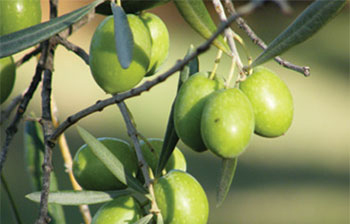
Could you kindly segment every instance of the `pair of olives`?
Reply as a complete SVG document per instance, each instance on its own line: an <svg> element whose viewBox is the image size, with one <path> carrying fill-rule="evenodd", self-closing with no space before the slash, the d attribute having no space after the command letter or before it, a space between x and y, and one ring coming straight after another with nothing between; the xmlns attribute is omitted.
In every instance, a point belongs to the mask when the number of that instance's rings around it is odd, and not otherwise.
<svg viewBox="0 0 350 224"><path fill-rule="evenodd" d="M186 162L184 156L178 148L175 149L168 162L165 169L168 173L154 181L154 190L156 201L166 224L189 223L203 224L207 223L209 211L208 201L205 193L203 189L196 179L186 172ZM73 163L73 172L76 179L83 188L89 190L104 190L102 191L123 189L127 187L117 180L113 175L93 153L88 145L82 145L75 155ZM109 224L112 223L133 223L140 219L144 215L138 201L133 197L129 195L119 197L103 205L94 216L92 223L96 224L101 223ZM135 176L140 172L134 150L127 142L116 138L99 138L98 140L106 146L122 163L127 171ZM142 152L147 163L153 171L155 170L164 140L159 139L149 138L147 143L143 141L140 142Z"/></svg>
<svg viewBox="0 0 350 224"><path fill-rule="evenodd" d="M192 76L184 83L180 89L175 102L174 115L175 130L182 141L191 148L196 151L201 152L208 149L217 155L223 158L233 158L238 156L246 149L254 132L259 135L266 137L277 137L282 135L287 131L291 124L293 115L293 102L291 94L288 88L285 84L279 77L269 70L263 67L257 67L253 72L245 81L241 82L239 88L223 89L223 86L219 79L212 80L208 78L208 73L204 72L200 72Z"/></svg>
<svg viewBox="0 0 350 224"><path fill-rule="evenodd" d="M153 75L164 62L167 57L169 48L169 36L167 28L161 19L154 14L146 12L139 15L128 14L127 19L133 36L134 44L132 61L130 65L127 69L123 69L119 62L116 51L114 36L114 20L113 16L109 16L103 20L96 30L93 36L90 47L90 68L93 76L98 85L107 93L114 94L126 91L134 87L142 80L144 76L148 76Z"/></svg>
<svg viewBox="0 0 350 224"><path fill-rule="evenodd" d="M1 0L0 3L0 36L15 32L22 29L35 25L41 22L41 9L40 0L15 0L5 1ZM2 104L8 97L12 91L15 82L16 72L16 67L12 56L0 58L0 104Z"/></svg>
<svg viewBox="0 0 350 224"><path fill-rule="evenodd" d="M187 224L189 223L202 224L207 224L209 210L208 201L204 190L194 177L184 171L178 170L174 170L154 181L154 191L158 207L160 211L165 224ZM139 203L133 196L128 195L119 197L105 204L97 211L92 220L92 224L105 224L128 223L134 223L144 216L144 212Z"/></svg>

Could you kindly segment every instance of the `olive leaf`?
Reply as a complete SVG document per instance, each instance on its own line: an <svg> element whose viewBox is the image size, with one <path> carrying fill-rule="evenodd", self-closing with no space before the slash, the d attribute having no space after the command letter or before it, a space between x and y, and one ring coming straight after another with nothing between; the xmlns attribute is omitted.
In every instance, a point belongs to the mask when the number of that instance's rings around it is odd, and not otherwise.
<svg viewBox="0 0 350 224"><path fill-rule="evenodd" d="M281 54L292 47L304 41L310 37L323 27L326 23L336 16L339 11L345 6L346 0L336 0L328 1L322 0L318 0L314 2L301 13L292 24L287 27L280 35L271 42L268 46L249 67L253 68Z"/></svg>
<svg viewBox="0 0 350 224"><path fill-rule="evenodd" d="M179 139L179 138L175 130L173 117L175 100L174 100L168 120L168 122L163 144L156 171L156 175L158 178L161 174L161 172L165 167ZM198 72L199 68L199 61L198 57L193 58L188 64L184 66L180 73L178 84L178 88L177 89L179 90L183 82L185 82L188 78L190 76ZM194 47L195 46L191 45L185 57L189 55L194 52Z"/></svg>
<svg viewBox="0 0 350 224"><path fill-rule="evenodd" d="M153 218L153 214L147 214L149 215L145 216L133 224L148 224L151 220Z"/></svg>
<svg viewBox="0 0 350 224"><path fill-rule="evenodd" d="M68 190L52 192L49 192L48 203L52 203L56 204L73 206L87 204L95 204L104 203L112 200L120 196L132 194L131 190L125 189L127 190L107 191L82 191ZM33 192L25 196L26 198L37 203L40 203L41 192Z"/></svg>
<svg viewBox="0 0 350 224"><path fill-rule="evenodd" d="M168 3L171 0L149 0L140 2L140 0L123 0L122 2L121 0L122 7L126 13L134 13L139 12L143 10L149 9L154 7ZM106 15L112 15L112 11L109 2L104 2L96 7L95 12L99 14Z"/></svg>
<svg viewBox="0 0 350 224"><path fill-rule="evenodd" d="M217 199L216 207L222 206L221 205L225 199L229 190L235 173L237 165L238 158L234 158L232 159L223 159L222 162L222 166L220 178L219 183L217 187L217 194L216 201Z"/></svg>
<svg viewBox="0 0 350 224"><path fill-rule="evenodd" d="M109 151L106 147L86 130L78 126L77 128L80 135L86 143L91 149L91 150L95 155L118 180L136 191L146 195L147 191L137 179L131 175L129 171L124 169L123 165L113 153Z"/></svg>
<svg viewBox="0 0 350 224"><path fill-rule="evenodd" d="M40 191L42 188L42 177L43 173L42 166L44 159L44 139L41 127L39 123L35 121L26 121L24 130L25 160L27 164L26 165L30 178L33 191ZM67 222L65 222L65 215L62 206L58 205L49 205L48 208L49 215L52 219L52 223L59 223L63 224ZM52 170L50 180L50 191L59 191L58 185L57 178L54 171ZM39 202L40 200L40 194L39 196Z"/></svg>
<svg viewBox="0 0 350 224"><path fill-rule="evenodd" d="M118 6L113 2L111 2L111 8L113 13L114 21L114 35L116 51L118 58L120 64L123 69L127 69L130 65L132 61L133 55L134 42L132 32L128 22L127 17L123 9L119 6Z"/></svg>
<svg viewBox="0 0 350 224"><path fill-rule="evenodd" d="M95 0L95 1L70 13L64 15L50 20L50 21L35 25L19 31L5 35L0 36L0 58L8 56L14 54L18 52L41 42L62 31L81 19L81 18L87 14L97 5L104 0Z"/></svg>
<svg viewBox="0 0 350 224"><path fill-rule="evenodd" d="M203 1L195 0L173 0L178 10L187 23L197 32L206 39L209 39L212 35L217 29L215 24L212 19ZM227 54L230 52L229 48L223 37L220 34L213 42L213 44Z"/></svg>

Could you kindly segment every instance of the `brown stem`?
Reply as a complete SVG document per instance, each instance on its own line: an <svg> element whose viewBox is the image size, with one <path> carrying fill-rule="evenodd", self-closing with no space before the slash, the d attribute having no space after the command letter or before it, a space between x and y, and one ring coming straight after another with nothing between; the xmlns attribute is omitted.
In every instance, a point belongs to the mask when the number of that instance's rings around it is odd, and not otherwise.
<svg viewBox="0 0 350 224"><path fill-rule="evenodd" d="M260 39L244 20L243 18L239 17L237 17L236 22L241 29L245 31L245 32L248 36L254 43L260 47L265 50L267 46L262 39ZM309 76L310 74L310 67L306 66L298 66L287 61L278 56L274 58L274 60L284 67L298 72L304 75L305 76ZM230 13L231 14L235 14L236 12L232 2L229 0L225 0L225 4L227 9Z"/></svg>
<svg viewBox="0 0 350 224"><path fill-rule="evenodd" d="M57 42L63 46L68 50L73 52L77 55L88 65L89 65L89 56L85 51L85 50L76 45L72 43L66 39L59 36L56 36Z"/></svg>
<svg viewBox="0 0 350 224"><path fill-rule="evenodd" d="M125 101L123 101L116 103L119 108L121 112L125 122L128 132L128 133L132 140L136 153L139 164L140 167L144 177L146 185L147 186L152 199L151 204L151 209L150 211L155 214L159 213L159 211L155 198L153 187L153 182L151 178L150 177L149 169L148 165L143 156L138 137L138 133L132 122L127 108L124 102Z"/></svg>

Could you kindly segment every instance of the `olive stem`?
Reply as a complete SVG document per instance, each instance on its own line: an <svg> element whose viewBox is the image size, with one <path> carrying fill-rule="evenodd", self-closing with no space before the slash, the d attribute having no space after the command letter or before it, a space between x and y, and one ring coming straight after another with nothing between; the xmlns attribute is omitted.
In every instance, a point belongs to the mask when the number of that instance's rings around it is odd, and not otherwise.
<svg viewBox="0 0 350 224"><path fill-rule="evenodd" d="M242 17L237 17L236 22L240 28L244 31L253 42L260 47L265 50L267 47L263 40L261 40L249 26ZM284 67L293 70L302 74L305 76L309 76L310 74L310 67L308 66L298 66L291 63L285 60L278 56L274 58L275 61ZM236 11L233 4L230 0L225 0L225 4L227 9L231 15L235 15Z"/></svg>
<svg viewBox="0 0 350 224"><path fill-rule="evenodd" d="M235 62L236 58L234 57L233 56L232 61L229 73L228 79L227 79L225 84L225 88L228 89L231 81L233 79L235 68L236 60Z"/></svg>
<svg viewBox="0 0 350 224"><path fill-rule="evenodd" d="M121 7L121 0L116 0L115 3L116 1L117 5Z"/></svg>
<svg viewBox="0 0 350 224"><path fill-rule="evenodd" d="M153 180L150 178L149 167L143 156L138 137L137 135L138 133L131 120L128 110L124 101L123 101L116 103L119 108L123 117L128 131L128 135L131 137L140 167L145 180L146 186L147 186L152 200L151 201L151 207L150 212L155 214L159 213L159 210L156 201L154 193L153 184Z"/></svg>
<svg viewBox="0 0 350 224"><path fill-rule="evenodd" d="M73 188L73 190L77 190L79 191L83 190L76 180L73 174L72 168L73 164L72 156L64 133L57 139L57 140L64 162L64 166L68 175ZM53 96L52 96L51 113L53 125L56 129L57 128L59 124L58 115L58 108L56 103ZM82 215L85 224L90 224L92 219L88 205L79 205L79 209Z"/></svg>
<svg viewBox="0 0 350 224"><path fill-rule="evenodd" d="M213 80L215 78L216 72L222 56L223 52L220 48L217 52L217 54L214 62L214 66L212 71L209 77L209 79ZM224 41L226 41L226 39L228 38L224 37Z"/></svg>
<svg viewBox="0 0 350 224"><path fill-rule="evenodd" d="M19 67L20 66L31 59L34 56L38 55L41 52L42 48L41 50L41 45L40 45L33 50L27 54L25 55L15 63L16 65L16 67Z"/></svg>
<svg viewBox="0 0 350 224"><path fill-rule="evenodd" d="M231 49L232 57L236 58L235 63L236 61L237 66L241 73L242 71L243 73L243 64L240 57L238 52L234 41L233 36L236 35L233 30L229 27L225 29L224 33L227 39L230 49ZM226 14L225 14L223 6L220 1L221 0L212 0L214 7L219 17L222 22L226 22L227 20Z"/></svg>
<svg viewBox="0 0 350 224"><path fill-rule="evenodd" d="M77 55L88 65L89 65L89 54L85 52L85 50L74 44L69 41L65 38L62 38L61 36L57 36L55 37L58 43L63 46L68 50L73 52Z"/></svg>

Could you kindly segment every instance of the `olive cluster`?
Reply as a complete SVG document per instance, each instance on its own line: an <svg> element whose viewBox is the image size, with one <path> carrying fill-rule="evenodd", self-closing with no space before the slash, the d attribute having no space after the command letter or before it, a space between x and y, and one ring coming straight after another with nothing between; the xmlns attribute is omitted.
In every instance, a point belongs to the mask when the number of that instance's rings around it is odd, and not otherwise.
<svg viewBox="0 0 350 224"><path fill-rule="evenodd" d="M184 156L178 148L176 148L168 161L163 173L164 175L154 181L154 191L157 203L163 217L165 223L206 223L208 218L208 203L205 192L195 178L186 172L186 161ZM86 190L95 190L102 191L121 190L128 187L120 182L104 165L94 154L89 146L85 144L79 148L74 157L73 164L73 173L78 183ZM112 201L102 205L94 216L92 223L96 224L101 223L107 224L118 223L134 223L147 213L143 208L148 209L149 203L142 207L138 199L130 195L126 196L119 196ZM136 158L135 150L131 147L129 143L121 139L104 137L98 139L102 144L108 148L118 160L122 162L124 169L142 182L144 182L144 180ZM146 141L140 141L141 149L146 162L151 170L155 171L163 143L162 139L151 138Z"/></svg>
<svg viewBox="0 0 350 224"><path fill-rule="evenodd" d="M218 79L209 79L209 72L199 72L190 77L181 87L177 96L174 109L174 116L175 130L182 141L191 148L196 151L201 152L208 149L212 152L220 157L228 159L237 157L245 150L249 143L254 132L259 135L267 137L277 137L282 135L287 131L291 124L293 116L293 102L291 94L288 88L285 84L279 77L269 70L263 67L259 67L254 69L252 74L248 76L246 80L240 83L239 88L223 88L222 82Z"/></svg>

